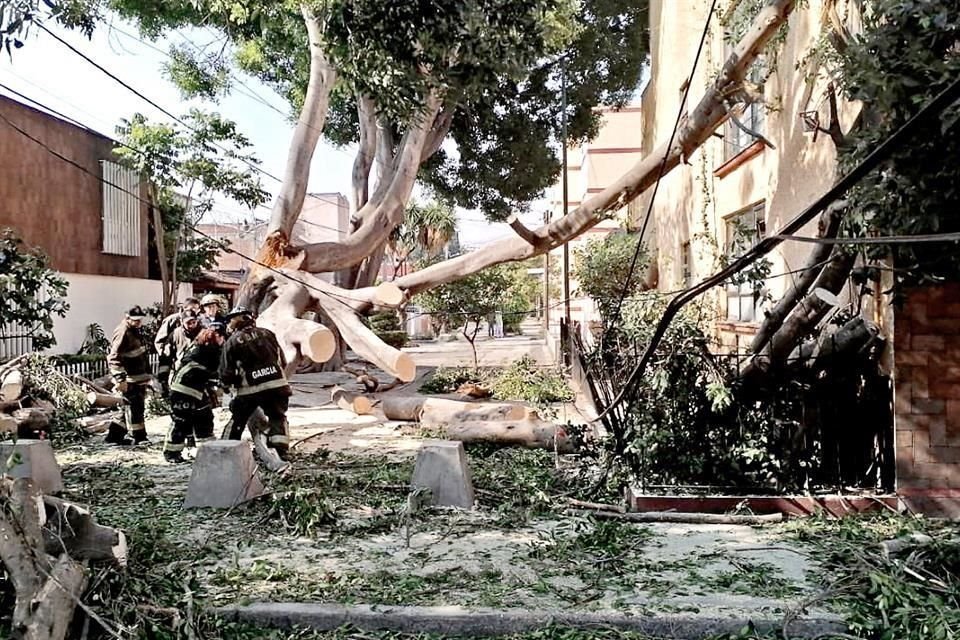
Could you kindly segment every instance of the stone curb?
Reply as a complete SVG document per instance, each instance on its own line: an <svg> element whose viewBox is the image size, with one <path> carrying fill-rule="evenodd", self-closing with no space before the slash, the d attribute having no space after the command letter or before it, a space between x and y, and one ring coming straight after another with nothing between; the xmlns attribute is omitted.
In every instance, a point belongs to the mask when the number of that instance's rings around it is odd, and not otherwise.
<svg viewBox="0 0 960 640"><path fill-rule="evenodd" d="M603 613L509 609L466 608L458 606L418 606L350 605L283 602L265 603L214 608L207 611L229 621L238 621L269 627L306 627L318 630L331 630L348 625L367 631L384 631L479 636L498 636L537 630L549 625L555 625L586 629L602 627L643 633L655 637L673 640L700 640L713 635L737 633L751 622L760 633L782 629L783 617L763 617L750 619L690 614L654 614L637 616L611 612ZM839 617L827 615L799 619L790 624L789 636L797 640L846 631Z"/></svg>

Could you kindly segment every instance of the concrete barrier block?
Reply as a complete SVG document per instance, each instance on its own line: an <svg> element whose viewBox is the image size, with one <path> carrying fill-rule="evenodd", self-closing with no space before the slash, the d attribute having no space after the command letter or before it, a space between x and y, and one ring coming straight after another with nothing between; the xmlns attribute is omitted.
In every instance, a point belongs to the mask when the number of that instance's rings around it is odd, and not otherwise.
<svg viewBox="0 0 960 640"><path fill-rule="evenodd" d="M20 439L15 442L9 441L0 442L0 474L5 474L15 478L30 478L40 491L46 494L53 494L61 492L64 488L60 468L56 460L50 441L46 440L38 440Z"/></svg>
<svg viewBox="0 0 960 640"><path fill-rule="evenodd" d="M470 472L462 442L438 440L426 440L421 445L416 461L411 484L413 488L425 488L431 491L430 504L438 506L452 506L468 509L474 508L475 496Z"/></svg>
<svg viewBox="0 0 960 640"><path fill-rule="evenodd" d="M230 508L263 494L264 490L249 442L226 440L203 442L197 450L183 508Z"/></svg>

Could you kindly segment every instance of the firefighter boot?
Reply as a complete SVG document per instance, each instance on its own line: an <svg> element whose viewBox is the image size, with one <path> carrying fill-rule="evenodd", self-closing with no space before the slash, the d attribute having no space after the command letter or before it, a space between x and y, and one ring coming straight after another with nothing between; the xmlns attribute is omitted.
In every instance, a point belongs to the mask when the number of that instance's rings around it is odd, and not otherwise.
<svg viewBox="0 0 960 640"><path fill-rule="evenodd" d="M188 461L183 458L181 451L164 451L163 454L164 458L168 463L175 464L185 463Z"/></svg>
<svg viewBox="0 0 960 640"><path fill-rule="evenodd" d="M142 428L132 431L134 445L146 445L150 444L148 439L146 430Z"/></svg>
<svg viewBox="0 0 960 640"><path fill-rule="evenodd" d="M116 422L111 422L104 443L116 445L131 445L132 441L127 436L127 432L126 428Z"/></svg>

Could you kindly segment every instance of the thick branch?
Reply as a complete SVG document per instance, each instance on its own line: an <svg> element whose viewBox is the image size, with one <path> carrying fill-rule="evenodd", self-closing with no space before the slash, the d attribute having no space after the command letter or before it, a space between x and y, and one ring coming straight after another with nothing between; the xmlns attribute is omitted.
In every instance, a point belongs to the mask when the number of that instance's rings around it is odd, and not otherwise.
<svg viewBox="0 0 960 640"><path fill-rule="evenodd" d="M855 261L855 255L847 252L840 246L834 247L830 263L822 271L813 286L813 293L808 294L793 311L780 329L772 337L763 351L755 355L744 369L741 377L746 380L785 360L804 336L814 329L832 307L831 303L817 294L817 289L822 289L834 294L839 293L847 281Z"/></svg>
<svg viewBox="0 0 960 640"><path fill-rule="evenodd" d="M362 221L359 228L342 241L311 244L301 248L304 258L301 268L312 273L336 271L358 264L368 255L370 249L386 241L392 229L402 222L405 207L412 191L420 164L420 159L430 126L439 110L440 99L432 93L428 100L426 113L406 133L395 161L396 168L381 202L377 193L358 214Z"/></svg>
<svg viewBox="0 0 960 640"><path fill-rule="evenodd" d="M421 154L421 163L426 161L439 150L451 127L455 110L455 107L449 106L437 115Z"/></svg>
<svg viewBox="0 0 960 640"><path fill-rule="evenodd" d="M519 220L518 216L514 214L509 217L506 222L517 234L532 246L536 246L541 240L534 232L527 227Z"/></svg>
<svg viewBox="0 0 960 640"><path fill-rule="evenodd" d="M396 280L396 284L409 296L503 262L524 260L546 252L578 236L597 224L609 213L620 209L655 183L662 164L664 172L670 172L707 140L728 115L723 101L726 90L742 83L750 66L795 8L796 0L775 0L759 12L751 27L724 64L716 80L682 126L672 146L662 145L648 155L606 189L590 198L570 213L532 232L542 242L535 246L521 238L510 238L493 243L479 250L437 264Z"/></svg>
<svg viewBox="0 0 960 640"><path fill-rule="evenodd" d="M784 321L806 294L823 269L831 254L832 246L827 244L818 244L808 257L801 276L768 313L750 346L751 353L759 353L764 349L772 337L781 327ZM833 204L821 217L818 228L818 238L835 238L839 228L845 202Z"/></svg>
<svg viewBox="0 0 960 640"><path fill-rule="evenodd" d="M306 96L290 145L281 189L274 204L268 229L268 235L278 232L288 239L301 212L306 194L311 162L327 116L330 94L336 75L334 69L329 65L322 48L322 33L321 26L309 7L305 3L301 8L309 39L310 65Z"/></svg>
<svg viewBox="0 0 960 640"><path fill-rule="evenodd" d="M352 173L351 223L357 219L357 215L360 210L367 202L369 194L369 177L376 153L377 138L377 125L374 100L366 96L358 96L359 142L359 147L354 163Z"/></svg>

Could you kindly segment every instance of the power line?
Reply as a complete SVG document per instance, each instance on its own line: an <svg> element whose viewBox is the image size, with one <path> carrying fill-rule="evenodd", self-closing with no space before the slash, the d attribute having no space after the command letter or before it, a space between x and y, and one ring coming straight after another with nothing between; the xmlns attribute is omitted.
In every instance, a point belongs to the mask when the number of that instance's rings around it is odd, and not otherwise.
<svg viewBox="0 0 960 640"><path fill-rule="evenodd" d="M950 242L960 241L960 232L944 232L942 233L883 236L859 238L825 238L788 235L777 235L772 237L782 240L827 245L881 245Z"/></svg>
<svg viewBox="0 0 960 640"><path fill-rule="evenodd" d="M692 66L686 82L676 118L670 137L665 149L663 158L658 169L658 173L639 234L638 240L624 284L611 323L615 323L620 315L623 300L629 289L642 249L642 242L651 217L654 204L659 188L661 180L665 173L666 166L672 146L681 122L692 83L693 77L703 50L708 33L709 35L710 24L716 8L717 0L712 0Z"/></svg>
<svg viewBox="0 0 960 640"><path fill-rule="evenodd" d="M65 40L53 32L40 22L36 22L38 27L80 57L129 91L166 115L190 130L197 132L197 129L156 102L111 72ZM259 166L244 158L237 158L252 170L283 184L283 180ZM310 193L306 195L331 204L340 204ZM229 153L227 149L217 143L211 143L223 151ZM341 231L330 226L330 230Z"/></svg>

